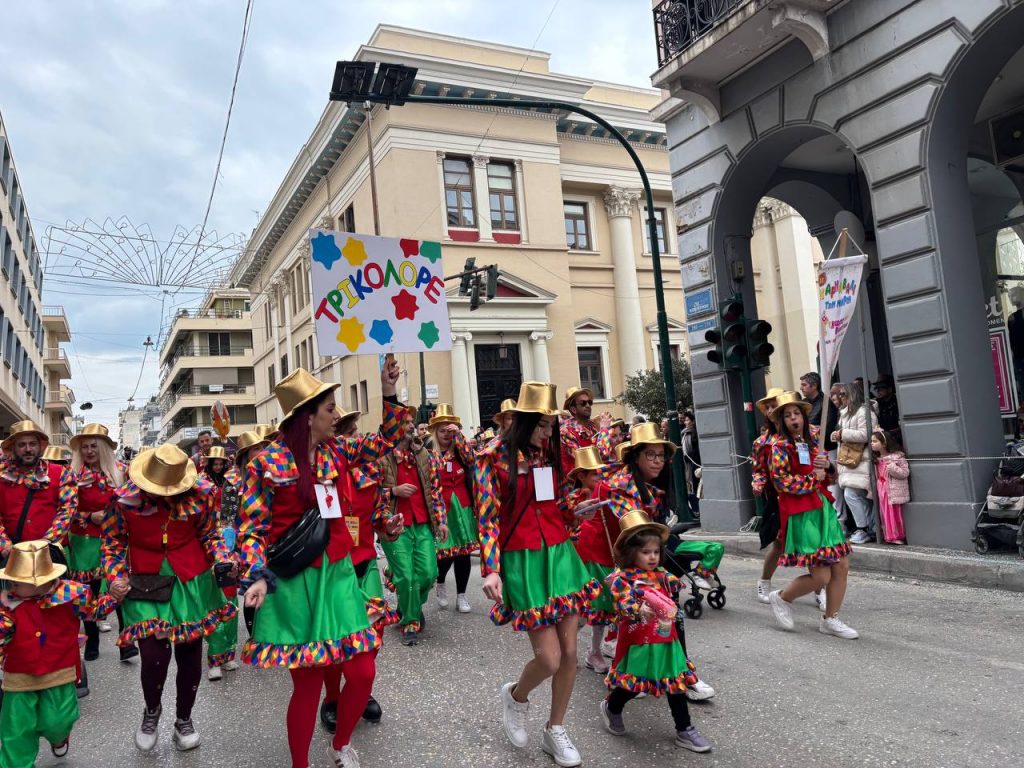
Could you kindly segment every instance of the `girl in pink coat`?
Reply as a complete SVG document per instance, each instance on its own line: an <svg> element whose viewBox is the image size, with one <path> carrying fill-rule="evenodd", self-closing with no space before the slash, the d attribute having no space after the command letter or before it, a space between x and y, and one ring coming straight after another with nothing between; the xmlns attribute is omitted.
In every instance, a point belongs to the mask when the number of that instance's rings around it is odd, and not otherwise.
<svg viewBox="0 0 1024 768"><path fill-rule="evenodd" d="M890 543L899 544L907 544L902 513L902 505L910 501L908 480L910 472L909 465L894 436L889 432L878 430L872 434L871 447L876 461L876 482L878 503L884 529L885 540Z"/></svg>

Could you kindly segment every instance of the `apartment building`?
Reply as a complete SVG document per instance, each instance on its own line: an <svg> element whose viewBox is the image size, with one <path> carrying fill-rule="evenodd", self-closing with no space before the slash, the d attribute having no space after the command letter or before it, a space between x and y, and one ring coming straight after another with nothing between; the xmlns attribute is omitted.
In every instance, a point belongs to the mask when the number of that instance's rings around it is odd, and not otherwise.
<svg viewBox="0 0 1024 768"><path fill-rule="evenodd" d="M71 377L70 361L61 345L71 341L70 327L63 306L43 306L44 346L44 368L46 377L45 428L54 444L67 445L74 431L72 427L74 416L75 394L67 382Z"/></svg>

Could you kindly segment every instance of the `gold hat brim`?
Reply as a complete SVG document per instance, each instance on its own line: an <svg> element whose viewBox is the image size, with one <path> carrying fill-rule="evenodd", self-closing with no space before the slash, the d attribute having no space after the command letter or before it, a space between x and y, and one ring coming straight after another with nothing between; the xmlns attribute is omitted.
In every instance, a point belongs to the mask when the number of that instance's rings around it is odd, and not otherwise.
<svg viewBox="0 0 1024 768"><path fill-rule="evenodd" d="M614 550L621 550L622 545L631 537L645 531L654 531L660 536L662 543L666 542L670 534L670 529L665 525L660 523L648 521L636 525L632 525L621 531L614 544Z"/></svg>
<svg viewBox="0 0 1024 768"><path fill-rule="evenodd" d="M607 465L602 463L596 466L585 466L575 467L568 473L567 478L571 480L581 472L590 471L599 471L603 469L607 469Z"/></svg>
<svg viewBox="0 0 1024 768"><path fill-rule="evenodd" d="M616 448L616 454L619 461L624 463L626 454L633 446L638 447L646 445L665 445L668 459L671 460L678 447L670 441L662 439L648 439L637 443L632 443L628 441L619 444Z"/></svg>
<svg viewBox="0 0 1024 768"><path fill-rule="evenodd" d="M76 434L69 439L69 446L72 451L77 451L82 440L89 438L94 438L106 443L111 449L116 449L118 444L108 436L97 434L93 435L85 434Z"/></svg>
<svg viewBox="0 0 1024 768"><path fill-rule="evenodd" d="M140 452L131 463L129 469L129 478L143 491L154 496L168 497L183 493L194 487L198 477L198 471L193 461L188 459L182 479L176 483L171 485L159 484L151 481L147 475L152 466L158 448L152 448Z"/></svg>
<svg viewBox="0 0 1024 768"><path fill-rule="evenodd" d="M38 436L43 446L43 451L49 444L49 436L44 432L38 429L30 429L26 430L21 430L10 435L0 443L0 449L7 452L11 451L17 438L23 435L30 434L34 434Z"/></svg>
<svg viewBox="0 0 1024 768"><path fill-rule="evenodd" d="M809 415L813 407L810 403L804 400L788 399L783 402L777 404L767 412L769 418L776 422L780 419L785 408L790 405L797 405L803 412L805 417ZM782 395L780 397L776 399L782 399Z"/></svg>
<svg viewBox="0 0 1024 768"><path fill-rule="evenodd" d="M47 550L37 551L38 553L18 552L12 550L6 564L0 571L0 580L29 584L36 587L46 584L58 578L67 572L67 565L54 563ZM36 553L50 562L50 567L45 573L29 576L18 573L11 569L27 558L33 560ZM26 543L43 545L49 543L44 541ZM34 564L29 566L34 570Z"/></svg>
<svg viewBox="0 0 1024 768"><path fill-rule="evenodd" d="M280 422L280 427L284 426L286 422L300 410L302 406L327 392L333 391L340 387L340 383L333 383L323 382L321 385L314 389L313 392L295 404L289 412L283 416Z"/></svg>
<svg viewBox="0 0 1024 768"><path fill-rule="evenodd" d="M767 416L771 409L768 406L774 403L781 395L785 393L784 389L772 387L774 388L769 389L765 397L756 401L756 405L759 411L762 415Z"/></svg>
<svg viewBox="0 0 1024 768"><path fill-rule="evenodd" d="M440 416L431 418L427 427L432 430L444 425L449 424L455 425L461 427L462 425L460 416Z"/></svg>
<svg viewBox="0 0 1024 768"><path fill-rule="evenodd" d="M592 401L595 396L593 392L587 388L580 387L570 395L567 395L563 403L563 410L567 411L572 401L574 401L580 394L588 394Z"/></svg>

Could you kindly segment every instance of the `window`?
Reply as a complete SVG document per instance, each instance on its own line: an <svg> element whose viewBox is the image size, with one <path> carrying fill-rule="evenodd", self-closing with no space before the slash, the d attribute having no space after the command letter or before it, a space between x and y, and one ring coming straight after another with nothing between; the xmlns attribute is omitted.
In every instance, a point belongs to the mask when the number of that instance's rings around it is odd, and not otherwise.
<svg viewBox="0 0 1024 768"><path fill-rule="evenodd" d="M5 317L4 322L5 333L4 356L4 362L11 368L15 347L15 338L13 325L9 318Z"/></svg>
<svg viewBox="0 0 1024 768"><path fill-rule="evenodd" d="M280 362L281 375L282 379L288 375L288 355L286 354L281 357Z"/></svg>
<svg viewBox="0 0 1024 768"><path fill-rule="evenodd" d="M351 384L349 390L351 411L356 412L360 412L359 401L358 388L356 384Z"/></svg>
<svg viewBox="0 0 1024 768"><path fill-rule="evenodd" d="M266 340L271 340L271 332L272 318L270 306L270 302L268 300L264 305L265 335Z"/></svg>
<svg viewBox="0 0 1024 768"><path fill-rule="evenodd" d="M11 277L9 285L12 294L16 299L18 295L18 285L20 278L20 265L16 255L12 249L12 265Z"/></svg>
<svg viewBox="0 0 1024 768"><path fill-rule="evenodd" d="M669 349L670 359L674 362L678 362L680 359L680 344L669 343ZM661 352L660 344L656 344L655 346L656 366L660 370Z"/></svg>
<svg viewBox="0 0 1024 768"><path fill-rule="evenodd" d="M581 387L588 389L593 392L596 399L605 399L604 375L601 351L600 347L577 347Z"/></svg>
<svg viewBox="0 0 1024 768"><path fill-rule="evenodd" d="M666 234L667 210L664 208L654 208L654 214L658 244L659 254L664 254L669 252ZM642 223L647 254L653 253L651 246L647 219L646 208L644 208L644 218Z"/></svg>
<svg viewBox="0 0 1024 768"><path fill-rule="evenodd" d="M572 250L591 250L591 240L589 235L588 212L586 203L571 203L567 202L563 204L567 247Z"/></svg>
<svg viewBox="0 0 1024 768"><path fill-rule="evenodd" d="M270 364L267 369L268 373L268 377L269 393L273 395L275 388L276 384L274 364Z"/></svg>
<svg viewBox="0 0 1024 768"><path fill-rule="evenodd" d="M364 413L369 411L368 398L368 391L367 380L362 380L359 385L360 389L360 397L362 406L359 410Z"/></svg>
<svg viewBox="0 0 1024 768"><path fill-rule="evenodd" d="M446 158L443 162L445 193L448 222L449 226L460 227L475 227L476 223L473 204L473 189L471 163L467 158Z"/></svg>
<svg viewBox="0 0 1024 768"><path fill-rule="evenodd" d="M501 163L491 162L487 167L490 213L492 228L496 230L518 230L519 226L516 207L513 165L509 163Z"/></svg>
<svg viewBox="0 0 1024 768"><path fill-rule="evenodd" d="M338 230L346 232L355 232L354 205L350 204L342 213L339 217L338 222Z"/></svg>
<svg viewBox="0 0 1024 768"><path fill-rule="evenodd" d="M208 333L209 343L209 354L212 356L226 356L231 354L230 333L224 332L217 333Z"/></svg>

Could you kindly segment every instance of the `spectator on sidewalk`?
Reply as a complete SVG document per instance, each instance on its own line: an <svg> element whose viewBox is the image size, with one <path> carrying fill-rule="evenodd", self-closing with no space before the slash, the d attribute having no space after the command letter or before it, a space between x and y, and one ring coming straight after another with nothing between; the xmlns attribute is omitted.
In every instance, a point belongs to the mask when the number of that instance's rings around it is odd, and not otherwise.
<svg viewBox="0 0 1024 768"><path fill-rule="evenodd" d="M808 418L810 424L820 428L822 411L825 403L825 397L821 389L821 377L817 372L811 371L800 377L800 390L805 400L811 404L811 410ZM828 411L825 428L826 439L825 444L826 451L834 451L838 446L829 438L836 428L839 413L838 408L830 395L828 403Z"/></svg>
<svg viewBox="0 0 1024 768"><path fill-rule="evenodd" d="M840 398L843 406L840 412L838 427L832 434L832 439L839 444L838 464L838 484L842 490L846 505L853 517L856 527L850 541L856 545L875 541L874 513L870 483L870 470L871 454L869 441L868 410L871 406L863 401L863 391L855 384L844 384ZM857 464L843 463L844 452L849 453ZM878 418L872 414L872 421Z"/></svg>
<svg viewBox="0 0 1024 768"><path fill-rule="evenodd" d="M899 407L895 391L894 379L891 374L881 373L872 385L876 398L876 406L878 414L878 426L883 430L891 434L896 440L898 444L902 445L902 436L900 430L900 422Z"/></svg>

